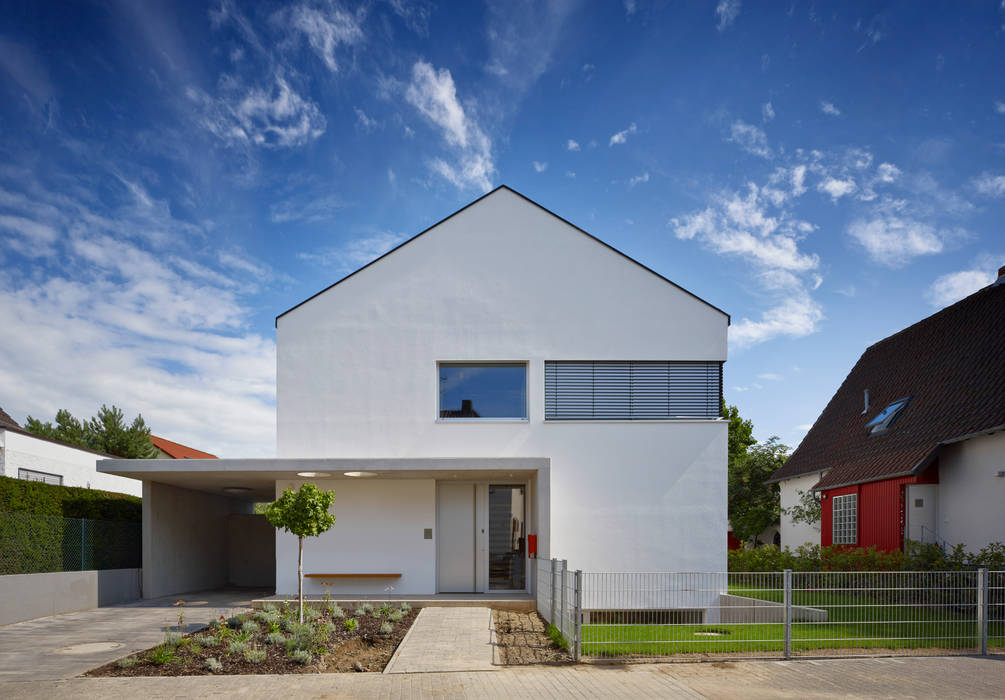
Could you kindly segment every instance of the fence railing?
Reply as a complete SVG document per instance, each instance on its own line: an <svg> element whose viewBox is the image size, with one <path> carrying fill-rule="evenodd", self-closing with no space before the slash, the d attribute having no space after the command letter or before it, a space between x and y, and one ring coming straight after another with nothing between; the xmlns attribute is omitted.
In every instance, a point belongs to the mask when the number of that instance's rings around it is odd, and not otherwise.
<svg viewBox="0 0 1005 700"><path fill-rule="evenodd" d="M141 567L141 525L137 523L104 521L14 512L0 512L0 575Z"/></svg>
<svg viewBox="0 0 1005 700"><path fill-rule="evenodd" d="M784 657L844 654L860 655L1005 653L1005 571L876 572L628 573L570 572L564 560L538 561L538 613L561 630L576 658L719 657Z"/></svg>

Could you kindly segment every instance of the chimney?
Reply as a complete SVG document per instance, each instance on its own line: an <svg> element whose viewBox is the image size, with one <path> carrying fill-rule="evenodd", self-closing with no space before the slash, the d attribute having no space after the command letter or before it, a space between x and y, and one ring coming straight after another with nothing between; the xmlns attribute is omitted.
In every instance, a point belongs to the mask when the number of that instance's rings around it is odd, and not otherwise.
<svg viewBox="0 0 1005 700"><path fill-rule="evenodd" d="M461 415L466 417L471 416L474 412L472 406L472 400L468 399L463 399L461 409Z"/></svg>
<svg viewBox="0 0 1005 700"><path fill-rule="evenodd" d="M994 285L999 285L1005 283L1005 266L1003 266L998 269L998 275Z"/></svg>
<svg viewBox="0 0 1005 700"><path fill-rule="evenodd" d="M864 393L864 407L861 415L865 415L869 409L869 390L865 388Z"/></svg>

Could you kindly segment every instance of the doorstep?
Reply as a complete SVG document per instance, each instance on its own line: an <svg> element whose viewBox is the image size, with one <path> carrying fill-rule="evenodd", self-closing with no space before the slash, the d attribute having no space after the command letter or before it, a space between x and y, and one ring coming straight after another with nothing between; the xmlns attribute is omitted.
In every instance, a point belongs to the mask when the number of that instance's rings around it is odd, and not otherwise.
<svg viewBox="0 0 1005 700"><path fill-rule="evenodd" d="M519 612L536 612L536 600L534 596L525 593L507 594L473 594L395 595L363 594L331 596L327 602L323 596L309 595L304 597L305 604L309 605L330 602L346 609L356 609L365 603L392 602L399 604L405 602L414 608L433 607L484 607L492 609ZM250 605L255 609L261 609L267 604L279 604L286 601L296 602L296 595L274 595L253 600Z"/></svg>

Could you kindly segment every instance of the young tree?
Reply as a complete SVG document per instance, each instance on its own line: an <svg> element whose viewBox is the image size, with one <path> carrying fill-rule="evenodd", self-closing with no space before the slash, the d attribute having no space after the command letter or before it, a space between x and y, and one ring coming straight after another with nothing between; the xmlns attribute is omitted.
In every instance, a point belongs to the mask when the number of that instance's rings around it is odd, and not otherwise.
<svg viewBox="0 0 1005 700"><path fill-rule="evenodd" d="M29 416L24 427L27 431L34 434L67 442L127 459L147 459L156 457L157 452L150 440L150 430L146 425L141 415L137 415L130 426L126 427L123 411L115 406L102 405L96 416L82 422L74 417L68 410L60 409L56 414L55 425L51 422L43 422Z"/></svg>
<svg viewBox="0 0 1005 700"><path fill-rule="evenodd" d="M728 481L728 515L733 531L739 539L753 541L760 532L779 521L780 510L779 499L779 487L777 483L765 483L784 463L788 456L789 448L779 442L779 438L773 436L767 442L754 444L743 458L729 464Z"/></svg>
<svg viewBox="0 0 1005 700"><path fill-rule="evenodd" d="M801 522L812 526L819 530L821 515L821 503L819 494L809 491L797 490L796 494L799 500L797 504L781 510L795 523Z"/></svg>
<svg viewBox="0 0 1005 700"><path fill-rule="evenodd" d="M333 506L335 499L334 491L323 491L311 483L303 483L297 492L288 487L278 500L268 505L265 511L266 518L275 528L286 530L298 537L298 579L299 621L303 624L303 538L317 536L331 528L335 522L335 516L328 510Z"/></svg>

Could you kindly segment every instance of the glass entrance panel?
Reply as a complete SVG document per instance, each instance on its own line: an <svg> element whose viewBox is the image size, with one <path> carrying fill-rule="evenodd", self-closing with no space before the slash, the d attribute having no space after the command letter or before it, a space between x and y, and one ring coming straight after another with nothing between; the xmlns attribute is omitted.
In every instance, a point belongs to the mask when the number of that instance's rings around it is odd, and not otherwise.
<svg viewBox="0 0 1005 700"><path fill-rule="evenodd" d="M526 547L525 485L489 485L489 590L525 590Z"/></svg>

